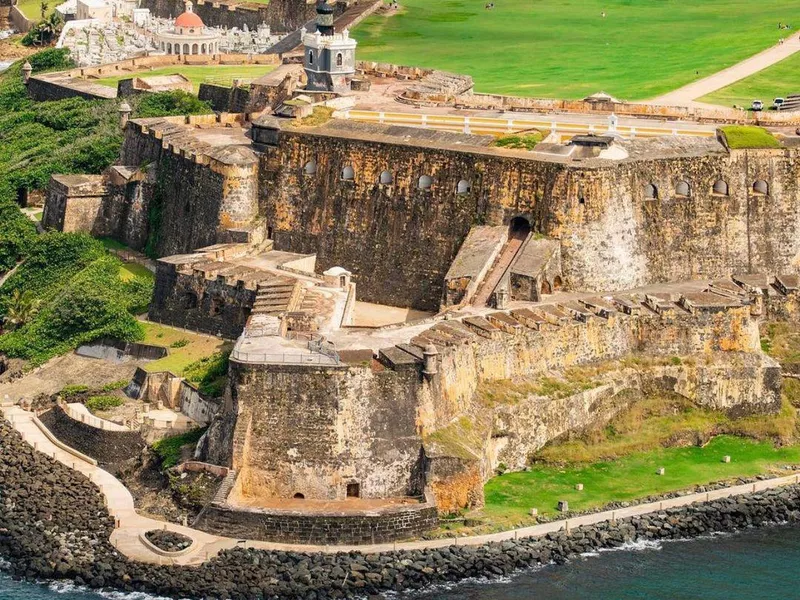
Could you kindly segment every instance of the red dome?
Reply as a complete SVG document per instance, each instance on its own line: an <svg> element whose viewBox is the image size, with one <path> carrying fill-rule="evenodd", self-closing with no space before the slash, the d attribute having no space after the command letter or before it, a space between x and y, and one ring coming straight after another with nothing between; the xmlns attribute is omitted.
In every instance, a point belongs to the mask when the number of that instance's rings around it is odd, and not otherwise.
<svg viewBox="0 0 800 600"><path fill-rule="evenodd" d="M204 27L204 24L202 20L196 13L187 11L178 16L175 21L175 26L180 27Z"/></svg>

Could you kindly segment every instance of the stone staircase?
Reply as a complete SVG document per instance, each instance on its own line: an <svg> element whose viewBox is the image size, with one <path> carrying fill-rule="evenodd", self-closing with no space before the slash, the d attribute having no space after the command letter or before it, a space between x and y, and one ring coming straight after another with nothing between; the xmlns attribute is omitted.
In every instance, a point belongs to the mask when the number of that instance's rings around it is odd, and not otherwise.
<svg viewBox="0 0 800 600"><path fill-rule="evenodd" d="M511 234L509 238L477 292L472 303L476 306L487 306L494 292L518 254L526 240L526 236L515 234Z"/></svg>
<svg viewBox="0 0 800 600"><path fill-rule="evenodd" d="M302 301L302 291L298 281L287 277L275 277L258 283L256 297L251 314L264 314L274 316L278 316L297 309Z"/></svg>

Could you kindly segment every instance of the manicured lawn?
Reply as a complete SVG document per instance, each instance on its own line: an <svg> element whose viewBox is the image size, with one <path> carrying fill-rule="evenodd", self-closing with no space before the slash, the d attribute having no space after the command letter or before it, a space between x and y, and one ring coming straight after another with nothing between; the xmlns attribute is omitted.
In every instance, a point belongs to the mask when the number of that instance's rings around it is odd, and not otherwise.
<svg viewBox="0 0 800 600"><path fill-rule="evenodd" d="M753 100L761 100L770 107L775 97L784 97L791 94L800 94L800 53L797 53L770 67L721 89L697 99L701 102L729 106L737 105L749 108Z"/></svg>
<svg viewBox="0 0 800 600"><path fill-rule="evenodd" d="M145 369L150 372L169 371L177 375L181 375L187 366L218 351L230 347L224 341L212 336L194 333L151 322L142 322L146 333L144 343L169 347L169 355L158 360L147 363ZM177 342L182 347L170 347ZM183 346L183 341L189 342Z"/></svg>
<svg viewBox="0 0 800 600"><path fill-rule="evenodd" d="M721 128L726 138L729 147L733 149L762 148L782 148L780 142L769 132L763 128L754 126L727 126Z"/></svg>
<svg viewBox="0 0 800 600"><path fill-rule="evenodd" d="M94 80L95 83L116 88L118 81L136 76L143 77L169 75L178 73L183 75L191 81L195 92L199 91L199 85L204 82L211 82L221 85L230 85L234 79L254 80L272 71L275 67L271 65L248 65L224 66L215 65L213 66L175 66L134 73Z"/></svg>
<svg viewBox="0 0 800 600"><path fill-rule="evenodd" d="M401 12L393 16L373 15L352 32L359 41L358 58L443 69L473 75L478 92L550 97L579 98L601 90L623 99L641 99L653 97L725 68L766 48L791 33L777 28L778 22L800 25L800 4L784 0L768 3L745 0L697 0L691 3L656 0L497 0L493 10L485 10L486 0L403 0Z"/></svg>
<svg viewBox="0 0 800 600"><path fill-rule="evenodd" d="M731 436L720 436L713 439L704 447L663 448L647 452L636 453L617 460L561 468L557 466L534 466L531 471L510 473L491 479L485 486L486 505L483 513L497 523L515 523L525 519L530 508L538 508L540 514L555 513L558 500L567 500L571 510L581 510L604 505L613 501L624 501L686 488L729 478L751 476L769 471L773 468L800 462L800 445L777 448L770 442L758 442ZM665 475L659 476L655 472L660 466L666 469ZM580 492L574 489L576 483L584 483L584 490ZM726 455L732 456L730 464L720 460Z"/></svg>

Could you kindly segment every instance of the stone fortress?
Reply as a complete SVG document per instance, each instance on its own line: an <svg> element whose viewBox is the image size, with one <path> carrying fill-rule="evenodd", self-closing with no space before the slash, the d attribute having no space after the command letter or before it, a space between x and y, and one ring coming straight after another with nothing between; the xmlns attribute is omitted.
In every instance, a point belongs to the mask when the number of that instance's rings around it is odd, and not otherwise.
<svg viewBox="0 0 800 600"><path fill-rule="evenodd" d="M65 175L52 177L42 225L112 237L136 249L150 248L159 258L150 319L236 340L223 405L198 448L204 460L231 468L213 504L204 511L198 527L233 536L292 542L373 542L414 537L435 524L438 515L481 504L483 483L497 468L524 469L531 453L557 437L605 422L646 392L662 389L734 415L774 412L780 407L780 367L760 350L758 322L769 317L797 320L800 137L787 135L780 150L732 150L723 138L576 136L565 144L549 139L529 151L498 148L488 136L332 119L310 126L303 96L313 96L316 107L334 107L346 91L371 85L365 67L339 77L337 67L355 63L345 51L339 65L333 27L303 36L306 81L292 79L300 64L283 65L280 78L251 87L246 113L130 120L119 162L102 175ZM430 316L412 322L387 318L363 325L364 301L385 316L396 306L427 311ZM562 381L568 392L550 396L533 385L542 376ZM576 376L586 385L569 387Z"/></svg>

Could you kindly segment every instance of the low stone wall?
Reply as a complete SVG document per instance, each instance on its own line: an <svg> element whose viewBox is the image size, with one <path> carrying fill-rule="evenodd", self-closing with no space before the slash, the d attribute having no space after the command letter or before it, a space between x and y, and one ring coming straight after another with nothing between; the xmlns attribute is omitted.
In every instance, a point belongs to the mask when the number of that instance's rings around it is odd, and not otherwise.
<svg viewBox="0 0 800 600"><path fill-rule="evenodd" d="M119 360L126 356L138 360L156 360L167 356L168 350L164 347L133 342L128 342L107 338L101 338L93 342L82 345L76 351L79 355L97 358L115 358Z"/></svg>
<svg viewBox="0 0 800 600"><path fill-rule="evenodd" d="M35 21L28 19L17 6L12 6L9 12L9 20L14 29L25 34L27 32L35 26Z"/></svg>
<svg viewBox="0 0 800 600"><path fill-rule="evenodd" d="M66 71L32 76L28 83L28 95L35 100L40 101L57 100L72 97L82 97L88 99L113 99L117 97L117 89L93 83L93 80L107 77L141 73L145 74L149 70L172 66L193 65L280 65L280 60L277 55L255 54L221 54L217 55L161 55L140 57L92 67L82 67Z"/></svg>
<svg viewBox="0 0 800 600"><path fill-rule="evenodd" d="M327 512L318 513L284 510L266 510L248 509L227 505L213 504L204 511L194 526L201 530L224 536L262 540L275 542L322 545L327 544L376 544L417 537L437 525L437 509L431 502L369 511L358 514Z"/></svg>
<svg viewBox="0 0 800 600"><path fill-rule="evenodd" d="M74 449L95 459L101 464L110 465L116 465L136 457L141 453L145 445L138 432L130 431L114 431L99 429L71 418L66 413L59 405L39 416L41 422L49 429L52 434L62 442Z"/></svg>

